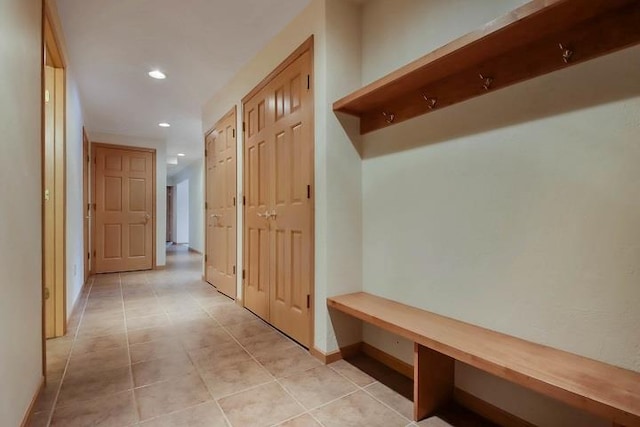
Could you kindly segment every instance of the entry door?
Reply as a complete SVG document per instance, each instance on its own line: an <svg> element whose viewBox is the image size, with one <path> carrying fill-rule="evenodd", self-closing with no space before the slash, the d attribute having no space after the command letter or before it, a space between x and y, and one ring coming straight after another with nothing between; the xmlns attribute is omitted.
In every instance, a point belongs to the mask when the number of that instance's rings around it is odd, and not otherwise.
<svg viewBox="0 0 640 427"><path fill-rule="evenodd" d="M313 100L311 88L311 50L306 50L245 103L246 136L245 141L245 263L247 270L245 285L245 306L305 346L311 345L311 317L310 304L312 276L313 238L313 207L312 194L313 172Z"/></svg>
<svg viewBox="0 0 640 427"><path fill-rule="evenodd" d="M236 299L236 201L236 113L235 108L217 123L214 129L206 138L207 178L207 199L206 203L207 223L207 248L206 275L207 281L215 286L219 291L232 298Z"/></svg>
<svg viewBox="0 0 640 427"><path fill-rule="evenodd" d="M153 217L154 211L153 202L155 157L152 151L117 148L110 148L100 146L95 148L95 178L96 227L95 266L97 273L143 270L153 269L153 242L154 225Z"/></svg>

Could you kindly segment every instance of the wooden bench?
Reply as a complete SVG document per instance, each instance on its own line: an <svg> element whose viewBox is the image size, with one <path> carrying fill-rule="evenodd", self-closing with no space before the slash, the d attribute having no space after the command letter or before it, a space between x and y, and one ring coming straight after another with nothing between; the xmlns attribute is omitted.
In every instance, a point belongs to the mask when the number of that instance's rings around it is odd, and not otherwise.
<svg viewBox="0 0 640 427"><path fill-rule="evenodd" d="M414 341L414 417L416 421L432 414L451 399L454 386L454 364L457 360L578 408L613 422L614 426L640 426L640 373L620 368L584 357L496 332L366 293L362 292L328 298L328 306L398 335Z"/></svg>

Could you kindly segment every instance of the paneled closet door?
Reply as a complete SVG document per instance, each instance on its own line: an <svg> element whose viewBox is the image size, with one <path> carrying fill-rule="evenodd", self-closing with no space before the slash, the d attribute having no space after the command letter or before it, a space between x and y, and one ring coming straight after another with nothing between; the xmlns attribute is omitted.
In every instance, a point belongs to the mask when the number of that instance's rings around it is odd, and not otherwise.
<svg viewBox="0 0 640 427"><path fill-rule="evenodd" d="M236 298L236 181L236 112L235 108L217 123L215 129L206 137L207 161L207 251L206 274L207 281L215 286L219 291L232 298Z"/></svg>
<svg viewBox="0 0 640 427"><path fill-rule="evenodd" d="M271 226L272 248L271 255L270 305L270 322L276 327L306 346L310 346L310 299L312 272L312 217L311 186L313 179L313 129L312 96L307 84L307 76L310 76L311 55L308 51L292 64L272 82L271 87L275 108L271 133L274 141L273 192Z"/></svg>
<svg viewBox="0 0 640 427"><path fill-rule="evenodd" d="M313 208L312 197L313 165L313 100L311 88L311 50L301 54L245 104L245 193L246 197L245 216L245 306L305 346L311 345L311 321L310 302L313 248Z"/></svg>
<svg viewBox="0 0 640 427"><path fill-rule="evenodd" d="M245 202L244 219L244 263L246 271L244 285L244 306L265 320L269 321L269 287L271 266L270 255L271 242L270 225L268 214L271 204L273 188L273 166L274 146L267 123L272 123L274 119L266 117L273 114L268 97L269 91L265 88L253 97L244 106L245 128L244 173Z"/></svg>

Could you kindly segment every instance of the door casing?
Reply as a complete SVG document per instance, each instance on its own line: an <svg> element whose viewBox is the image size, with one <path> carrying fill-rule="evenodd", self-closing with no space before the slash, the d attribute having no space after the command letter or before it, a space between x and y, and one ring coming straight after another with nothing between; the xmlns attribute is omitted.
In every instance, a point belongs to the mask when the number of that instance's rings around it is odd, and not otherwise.
<svg viewBox="0 0 640 427"><path fill-rule="evenodd" d="M43 8L43 43L42 100L43 106L42 125L42 241L43 331L44 339L65 336L67 319L66 294L66 70L66 66L53 25L55 21L47 0ZM53 131L50 137L52 146L47 150L47 118L46 97L54 103L49 110L53 113L52 121ZM53 91L48 91L49 86Z"/></svg>

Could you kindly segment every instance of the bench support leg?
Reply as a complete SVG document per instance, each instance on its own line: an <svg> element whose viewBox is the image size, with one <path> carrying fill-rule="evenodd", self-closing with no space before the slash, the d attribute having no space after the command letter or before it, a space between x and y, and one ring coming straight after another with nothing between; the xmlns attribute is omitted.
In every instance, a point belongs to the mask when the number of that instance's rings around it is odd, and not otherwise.
<svg viewBox="0 0 640 427"><path fill-rule="evenodd" d="M451 400L454 388L454 373L455 359L414 342L414 420L418 421L432 414L438 409Z"/></svg>

